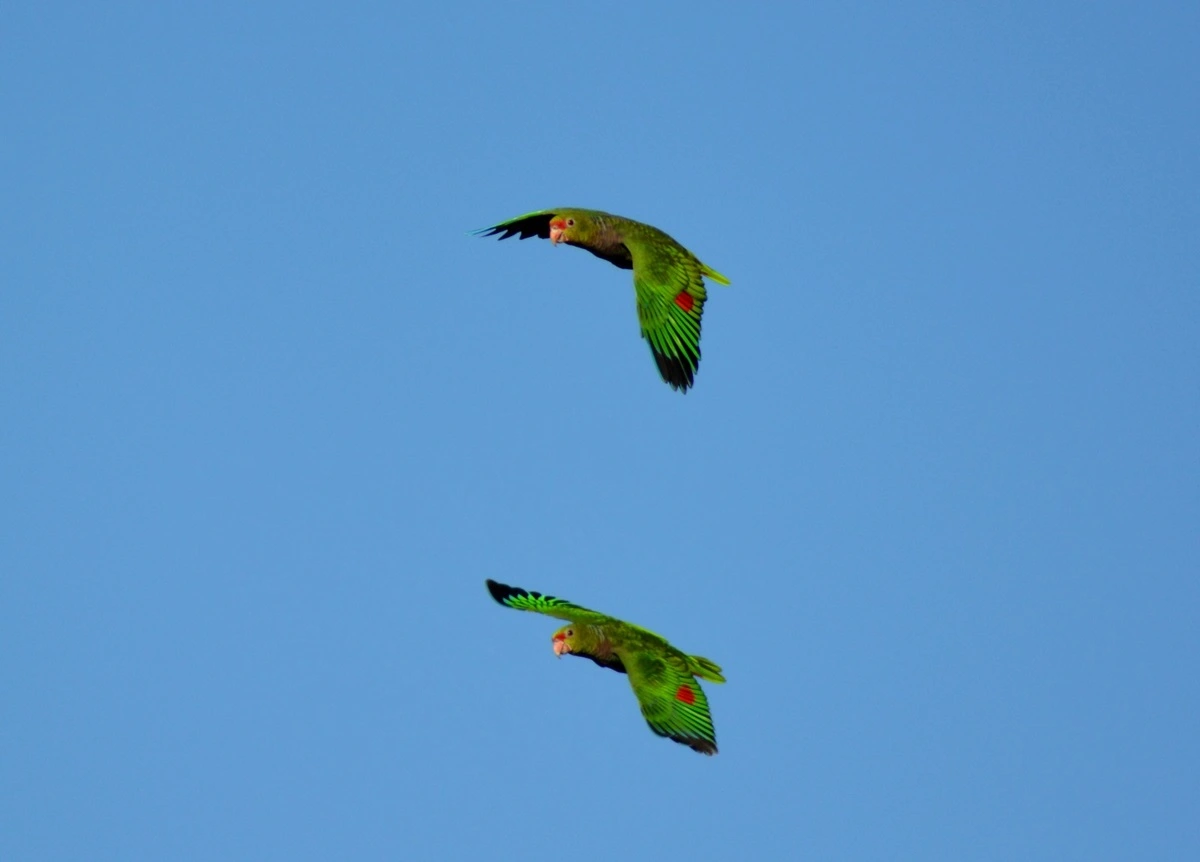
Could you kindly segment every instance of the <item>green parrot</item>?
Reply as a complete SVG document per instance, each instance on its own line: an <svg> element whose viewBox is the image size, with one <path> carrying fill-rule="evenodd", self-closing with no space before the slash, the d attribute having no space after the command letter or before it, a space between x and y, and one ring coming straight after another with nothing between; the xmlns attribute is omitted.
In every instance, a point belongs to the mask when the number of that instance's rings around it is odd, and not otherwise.
<svg viewBox="0 0 1200 862"><path fill-rule="evenodd" d="M488 578L486 585L493 598L501 604L514 609L537 612L569 622L552 635L553 650L558 657L567 654L587 658L600 666L627 674L643 715L652 731L707 755L717 754L715 735L706 697L696 677L719 683L726 682L719 667L708 659L686 654L670 645L664 638L643 628L576 605L567 601L499 583Z"/></svg>
<svg viewBox="0 0 1200 862"><path fill-rule="evenodd" d="M517 234L523 240L534 236L581 247L622 269L632 269L641 335L648 341L661 376L673 389L685 392L693 385L700 358L699 346L701 319L707 296L703 277L728 286L729 279L707 266L670 236L653 226L596 210L564 208L529 213L474 233L485 236L500 234L501 241Z"/></svg>

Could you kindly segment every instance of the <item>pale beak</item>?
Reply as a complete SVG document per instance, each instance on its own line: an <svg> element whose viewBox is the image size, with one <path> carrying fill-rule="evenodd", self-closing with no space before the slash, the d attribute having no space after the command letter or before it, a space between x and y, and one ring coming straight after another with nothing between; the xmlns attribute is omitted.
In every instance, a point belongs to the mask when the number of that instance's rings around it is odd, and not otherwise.
<svg viewBox="0 0 1200 862"><path fill-rule="evenodd" d="M561 228L551 227L549 234L550 241L554 244L559 243L562 239L563 229Z"/></svg>
<svg viewBox="0 0 1200 862"><path fill-rule="evenodd" d="M560 638L553 640L553 649L557 657L561 658L564 654L569 652L569 648L564 639Z"/></svg>

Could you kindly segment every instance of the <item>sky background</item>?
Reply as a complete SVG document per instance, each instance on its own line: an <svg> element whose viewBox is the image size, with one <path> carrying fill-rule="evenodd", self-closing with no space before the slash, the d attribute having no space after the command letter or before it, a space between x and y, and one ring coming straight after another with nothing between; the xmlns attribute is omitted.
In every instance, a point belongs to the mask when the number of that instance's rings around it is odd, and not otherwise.
<svg viewBox="0 0 1200 862"><path fill-rule="evenodd" d="M924 3L5 4L0 20L0 856L6 860L419 859L1183 859L1200 857L1200 13L1195 3ZM630 275L579 250L467 234L523 212L564 205L601 208L662 227L734 283L710 288L696 389L682 397L662 383L637 329ZM560 597L649 627L725 667L727 685L707 685L721 753L709 759L650 734L623 677L550 652L554 620L500 608L483 588L487 577Z"/></svg>

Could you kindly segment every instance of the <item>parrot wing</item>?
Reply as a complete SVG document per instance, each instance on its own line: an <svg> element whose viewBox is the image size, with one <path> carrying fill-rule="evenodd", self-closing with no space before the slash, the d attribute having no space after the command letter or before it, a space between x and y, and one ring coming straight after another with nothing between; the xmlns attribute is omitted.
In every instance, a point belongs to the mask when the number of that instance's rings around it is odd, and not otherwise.
<svg viewBox="0 0 1200 862"><path fill-rule="evenodd" d="M565 210L544 210L520 216L489 228L472 231L475 235L484 237L498 235L501 241L517 234L522 240L535 236L544 239L550 239L550 222L563 211L578 218L586 218L594 216L605 216L616 221L629 221L597 211L574 209ZM631 269L633 265L629 251L622 243L610 244L596 244L586 240L572 238L563 240L566 244L584 249L596 256L611 263L620 268Z"/></svg>
<svg viewBox="0 0 1200 862"><path fill-rule="evenodd" d="M663 656L647 650L640 650L630 654L619 653L643 715L651 730L656 734L688 746L698 752L709 755L717 753L714 729L706 697L698 681L681 664L683 660L670 655Z"/></svg>
<svg viewBox="0 0 1200 862"><path fill-rule="evenodd" d="M693 385L700 358L701 319L707 295L703 279L705 275L726 285L729 281L703 264L681 246L665 237L659 240L625 243L630 246L634 262L634 281L641 334L649 343L662 378L674 389L685 391Z"/></svg>
<svg viewBox="0 0 1200 862"><path fill-rule="evenodd" d="M474 235L485 236L492 236L498 234L503 234L498 238L502 240L518 234L521 240L536 236L543 239L549 239L550 233L550 222L555 214L553 210L544 210L526 214L506 221L494 226L473 231Z"/></svg>
<svg viewBox="0 0 1200 862"><path fill-rule="evenodd" d="M498 603L513 609L540 613L567 621L602 626L616 637L645 640L665 646L669 643L661 635L637 625L619 620L611 616L587 609L562 599L506 585L487 578L486 584L491 595Z"/></svg>
<svg viewBox="0 0 1200 862"><path fill-rule="evenodd" d="M615 619L603 614L581 607L565 600L507 585L488 579L486 585L493 598L500 604L513 609L540 613L570 622L584 622L598 625L618 623Z"/></svg>

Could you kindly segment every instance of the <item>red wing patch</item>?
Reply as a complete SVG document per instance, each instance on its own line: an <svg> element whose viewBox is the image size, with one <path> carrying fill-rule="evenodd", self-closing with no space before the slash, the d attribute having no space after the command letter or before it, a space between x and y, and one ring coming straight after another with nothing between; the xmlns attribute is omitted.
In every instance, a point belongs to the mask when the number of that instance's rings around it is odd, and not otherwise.
<svg viewBox="0 0 1200 862"><path fill-rule="evenodd" d="M694 693L690 687L686 685L680 685L675 695L676 699L690 706L694 704L696 699Z"/></svg>
<svg viewBox="0 0 1200 862"><path fill-rule="evenodd" d="M690 312L694 306L694 299L686 290L682 290L674 297L674 301L684 312Z"/></svg>

